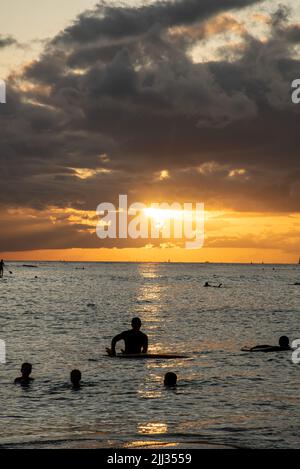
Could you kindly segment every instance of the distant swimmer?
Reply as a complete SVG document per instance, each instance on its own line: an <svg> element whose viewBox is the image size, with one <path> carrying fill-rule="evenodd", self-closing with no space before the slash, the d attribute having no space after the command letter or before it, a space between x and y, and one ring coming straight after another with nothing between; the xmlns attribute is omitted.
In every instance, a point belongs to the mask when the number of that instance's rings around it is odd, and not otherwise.
<svg viewBox="0 0 300 469"><path fill-rule="evenodd" d="M164 385L168 387L175 387L177 384L177 375L173 372L167 372L164 377Z"/></svg>
<svg viewBox="0 0 300 469"><path fill-rule="evenodd" d="M14 384L19 384L25 386L29 385L33 380L34 379L30 377L31 371L32 373L32 366L30 363L26 363L26 362L22 364L21 371L22 376L15 379Z"/></svg>
<svg viewBox="0 0 300 469"><path fill-rule="evenodd" d="M292 350L289 344L289 338L286 336L281 336L279 340L279 344L278 346L266 345L258 345L247 350L247 351L254 352L268 352L287 351Z"/></svg>
<svg viewBox="0 0 300 469"><path fill-rule="evenodd" d="M205 282L204 287L220 288L221 288L222 284L221 282L219 285L212 285L208 283L210 282Z"/></svg>
<svg viewBox="0 0 300 469"><path fill-rule="evenodd" d="M1 259L0 264L0 278L4 277L3 276L4 269L5 265L3 259Z"/></svg>
<svg viewBox="0 0 300 469"><path fill-rule="evenodd" d="M123 340L125 344L125 350L121 352L128 354L134 354L147 353L148 347L148 339L147 335L140 331L141 325L142 324L140 318L136 317L131 320L132 330L125 331L118 335L113 338L111 344L111 349L107 348L106 351L111 357L116 355L115 347L117 342Z"/></svg>
<svg viewBox="0 0 300 469"><path fill-rule="evenodd" d="M80 370L76 369L75 369L71 371L70 376L70 380L72 384L73 389L79 389L80 387L80 383L82 375L81 374Z"/></svg>

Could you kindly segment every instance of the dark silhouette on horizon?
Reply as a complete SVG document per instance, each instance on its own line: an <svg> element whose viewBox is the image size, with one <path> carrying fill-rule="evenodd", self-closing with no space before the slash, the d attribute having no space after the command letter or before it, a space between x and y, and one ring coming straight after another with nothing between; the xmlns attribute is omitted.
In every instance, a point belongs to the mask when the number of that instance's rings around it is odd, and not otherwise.
<svg viewBox="0 0 300 469"><path fill-rule="evenodd" d="M80 383L82 376L80 370L76 369L73 369L70 374L70 380L72 384L73 389L79 389L80 387Z"/></svg>
<svg viewBox="0 0 300 469"><path fill-rule="evenodd" d="M148 347L148 339L147 335L140 331L141 326L142 324L140 318L136 317L131 320L132 329L121 333L115 336L112 340L111 345L111 349L107 348L106 351L111 357L116 355L115 349L117 342L123 340L125 344L125 350L121 352L128 354L134 354L147 353Z"/></svg>
<svg viewBox="0 0 300 469"><path fill-rule="evenodd" d="M4 277L3 276L5 263L4 263L3 259L1 259L0 264L0 278Z"/></svg>
<svg viewBox="0 0 300 469"><path fill-rule="evenodd" d="M220 288L221 288L222 284L221 282L219 285L212 285L208 282L205 282L204 287Z"/></svg>

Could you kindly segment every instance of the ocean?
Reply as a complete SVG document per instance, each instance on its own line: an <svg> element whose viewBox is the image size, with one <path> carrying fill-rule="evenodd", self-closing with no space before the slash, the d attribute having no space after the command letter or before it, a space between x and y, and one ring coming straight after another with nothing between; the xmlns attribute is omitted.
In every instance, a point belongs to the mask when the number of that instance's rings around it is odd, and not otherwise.
<svg viewBox="0 0 300 469"><path fill-rule="evenodd" d="M291 352L268 353L245 353L240 350L245 345L277 343L279 336L286 335L292 340L300 338L300 287L292 284L300 280L300 265L282 265L117 263L68 263L36 262L37 268L27 268L16 262L9 264L11 275L6 271L0 282L1 311L0 339L6 342L6 364L0 364L1 387L0 400L1 447L18 448L131 448L140 447L197 448L204 444L250 448L300 448L300 364L293 364ZM186 359L162 360L126 360L105 356L105 350L114 335L129 328L133 316L142 318L142 330L149 335L149 350L153 352L173 352L189 355ZM23 361L32 362L34 382L27 388L13 385ZM79 391L72 390L69 385L69 374L73 368L81 369L83 385ZM177 389L164 389L163 376L168 370L178 374ZM205 280L217 285L222 282L223 288L203 288Z"/></svg>

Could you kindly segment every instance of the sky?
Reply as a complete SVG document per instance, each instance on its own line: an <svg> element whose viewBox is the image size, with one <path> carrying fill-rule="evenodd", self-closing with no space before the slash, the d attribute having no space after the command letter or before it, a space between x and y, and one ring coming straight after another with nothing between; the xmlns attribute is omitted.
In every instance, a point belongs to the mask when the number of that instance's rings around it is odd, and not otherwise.
<svg viewBox="0 0 300 469"><path fill-rule="evenodd" d="M291 103L291 82L300 76L300 7L297 1L223 0L130 1L102 3L90 0L55 0L51 2L31 0L5 0L1 6L0 25L0 78L6 79L8 103L0 105L0 172L2 179L0 190L0 209L2 224L0 235L0 254L4 259L118 261L245 262L298 262L300 255L299 106ZM203 202L205 207L205 242L201 249L188 250L177 240L113 239L100 240L96 235L96 208L102 201L117 204L118 194L127 194L130 202L143 202L149 206L154 202Z"/></svg>

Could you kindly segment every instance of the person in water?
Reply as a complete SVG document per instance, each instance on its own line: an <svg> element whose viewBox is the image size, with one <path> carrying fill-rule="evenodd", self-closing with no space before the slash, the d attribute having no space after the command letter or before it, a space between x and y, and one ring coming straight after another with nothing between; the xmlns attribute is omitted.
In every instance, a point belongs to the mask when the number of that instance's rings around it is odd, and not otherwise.
<svg viewBox="0 0 300 469"><path fill-rule="evenodd" d="M286 336L281 336L279 340L279 344L278 346L264 345L258 345L250 349L251 352L261 351L262 352L267 352L286 351L291 350L291 348L289 344L289 338Z"/></svg>
<svg viewBox="0 0 300 469"><path fill-rule="evenodd" d="M81 374L80 370L76 369L75 369L71 371L70 376L70 380L74 389L79 389L80 387L80 383L82 375Z"/></svg>
<svg viewBox="0 0 300 469"><path fill-rule="evenodd" d="M3 277L4 267L5 265L3 259L1 259L0 264L0 275L1 279Z"/></svg>
<svg viewBox="0 0 300 469"><path fill-rule="evenodd" d="M177 375L173 372L167 372L164 377L164 385L168 387L175 387L177 384Z"/></svg>
<svg viewBox="0 0 300 469"><path fill-rule="evenodd" d="M217 284L217 286L209 284L209 282L205 282L204 287L210 287L217 288L221 288L222 284L221 282L218 286Z"/></svg>
<svg viewBox="0 0 300 469"><path fill-rule="evenodd" d="M25 386L29 385L32 380L33 382L33 378L30 377L30 375L32 371L32 365L29 363L26 362L22 364L21 369L21 376L16 378L14 382L16 384L20 384Z"/></svg>
<svg viewBox="0 0 300 469"><path fill-rule="evenodd" d="M118 335L113 338L111 344L111 349L107 348L107 353L112 356L116 355L115 349L117 342L123 340L125 344L125 350L121 352L128 354L132 354L147 353L148 347L148 339L147 335L140 331L141 326L142 324L140 318L136 317L131 320L132 330L125 331Z"/></svg>

